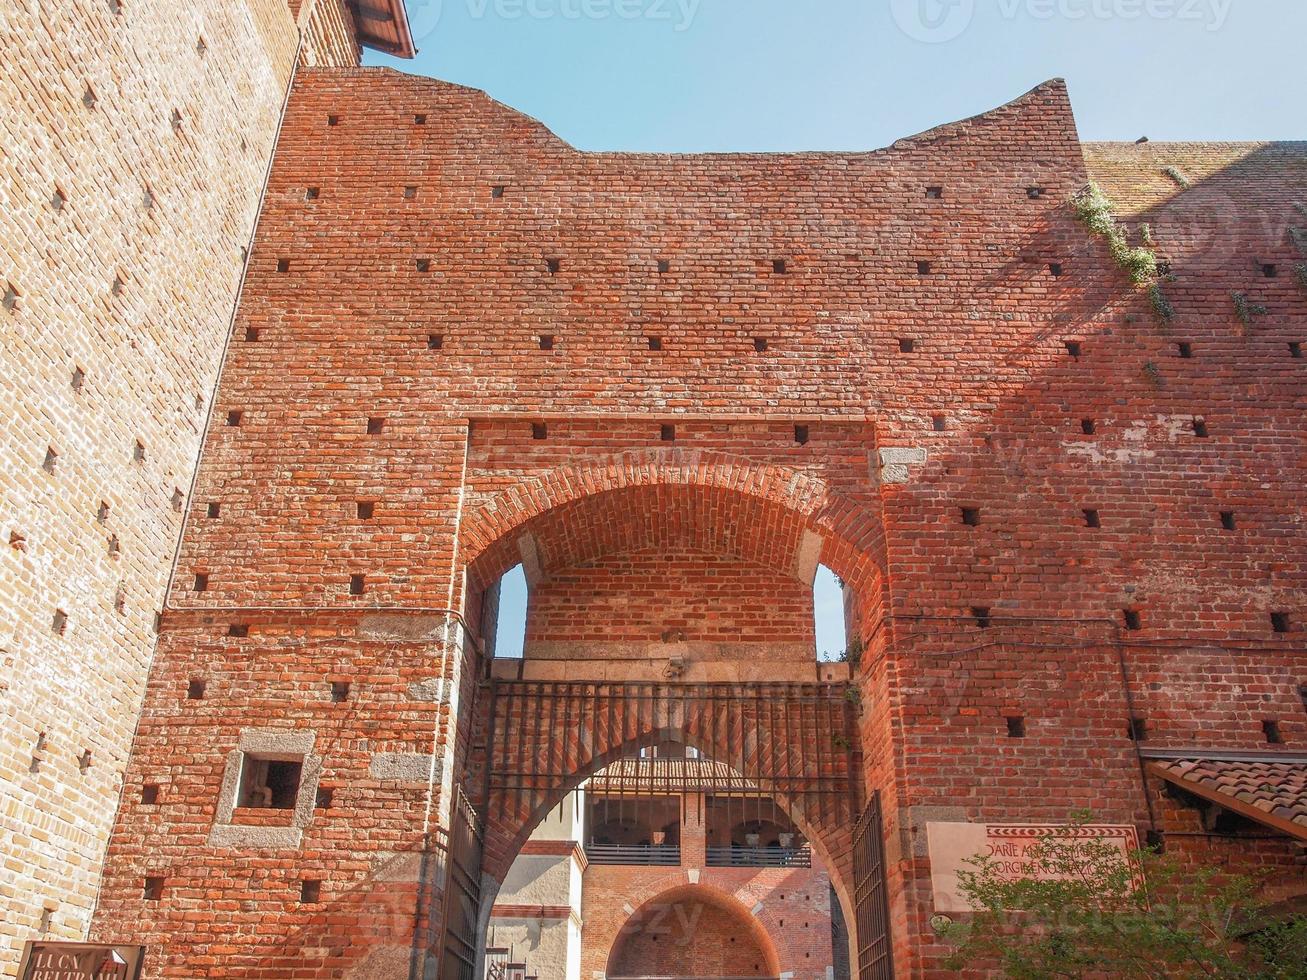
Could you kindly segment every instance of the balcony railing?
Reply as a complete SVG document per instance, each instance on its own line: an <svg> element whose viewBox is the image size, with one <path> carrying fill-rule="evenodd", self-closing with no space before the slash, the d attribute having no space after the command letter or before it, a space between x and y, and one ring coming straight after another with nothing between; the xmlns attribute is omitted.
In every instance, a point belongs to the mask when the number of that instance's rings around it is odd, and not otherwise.
<svg viewBox="0 0 1307 980"><path fill-rule="evenodd" d="M780 847L759 847L709 846L706 850L707 865L711 867L764 867L807 868L811 867L811 851L809 846L784 848Z"/></svg>
<svg viewBox="0 0 1307 980"><path fill-rule="evenodd" d="M600 865L661 866L673 867L679 866L681 858L681 849L679 845L672 844L652 845L622 845L590 844L584 849L589 863Z"/></svg>

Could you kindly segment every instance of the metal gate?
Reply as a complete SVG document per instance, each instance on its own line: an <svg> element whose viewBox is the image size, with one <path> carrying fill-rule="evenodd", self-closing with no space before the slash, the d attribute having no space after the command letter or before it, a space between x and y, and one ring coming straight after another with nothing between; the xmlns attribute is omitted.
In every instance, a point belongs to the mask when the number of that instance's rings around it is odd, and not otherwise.
<svg viewBox="0 0 1307 980"><path fill-rule="evenodd" d="M874 792L855 826L853 836L853 872L858 980L893 980L893 972L884 857L883 834L878 792Z"/></svg>
<svg viewBox="0 0 1307 980"><path fill-rule="evenodd" d="M482 847L482 832L479 819L460 789L457 793L451 828L437 848L437 859L442 867L438 885L440 917L434 955L418 976L425 980L474 980L478 949L478 932ZM437 972L429 972L434 964Z"/></svg>

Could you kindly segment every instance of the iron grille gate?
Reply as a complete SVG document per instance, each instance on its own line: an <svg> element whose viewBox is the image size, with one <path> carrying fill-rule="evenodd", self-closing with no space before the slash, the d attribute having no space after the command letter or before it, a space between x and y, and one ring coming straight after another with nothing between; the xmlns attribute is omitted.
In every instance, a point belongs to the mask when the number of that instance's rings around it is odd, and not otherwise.
<svg viewBox="0 0 1307 980"><path fill-rule="evenodd" d="M446 887L449 897L445 904L444 948L440 980L473 980L477 954L482 845L480 829L476 815L459 790L451 829L447 880Z"/></svg>
<svg viewBox="0 0 1307 980"><path fill-rule="evenodd" d="M883 834L878 792L873 792L854 829L853 840L853 871L858 980L894 980L889 931L888 903L885 876Z"/></svg>

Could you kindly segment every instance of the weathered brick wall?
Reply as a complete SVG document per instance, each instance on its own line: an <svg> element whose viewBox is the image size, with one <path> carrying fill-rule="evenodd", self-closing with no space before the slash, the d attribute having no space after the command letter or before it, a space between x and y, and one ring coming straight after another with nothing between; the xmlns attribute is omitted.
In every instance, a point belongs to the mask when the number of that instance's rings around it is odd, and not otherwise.
<svg viewBox="0 0 1307 980"><path fill-rule="evenodd" d="M928 967L931 905L923 826L928 819L1052 820L1089 801L1103 820L1148 823L1146 796L1126 727L1132 710L1149 715L1151 740L1285 751L1259 741L1264 711L1281 716L1289 750L1301 746L1301 599L1307 562L1296 498L1302 466L1301 394L1305 296L1292 280L1294 201L1307 198L1301 147L1089 147L1089 162L1135 226L1146 219L1176 278L1165 285L1177 315L1161 324L1065 205L1089 175L1063 86L1053 82L998 110L867 154L683 157L580 153L478 92L383 71L306 71L293 96L217 412L235 423L212 430L181 560L178 603L433 607L464 604L475 626L484 589L531 553L544 576L660 544L668 526L692 528L706 554L741 556L786 577L814 554L848 583L863 654L858 668L866 781L885 804L896 955L904 973ZM185 962L187 916L252 924L265 905L245 884L236 910L183 891L157 907L139 899L143 828L130 805L119 819L125 858L106 884L120 921L138 921ZM141 780L215 729L178 727L172 695L150 698L142 728L173 733L136 753ZM292 701L323 644L306 610L299 635L259 672L260 682ZM356 830L339 845L363 889L367 863L396 844ZM155 673L172 678L214 636L165 638ZM240 724L297 727L276 704L229 703ZM161 814L159 828L205 827L212 809ZM1247 326L1234 316L1232 288L1270 308ZM1161 194L1156 168L1189 169L1192 187ZM233 855L177 850L221 876ZM223 655L240 664L259 647L236 637ZM1270 611L1288 612L1291 634L1272 634ZM1007 715L1026 719L1026 737L1008 738ZM279 855L288 869L317 858L297 850ZM570 680L595 668L570 662Z"/></svg>
<svg viewBox="0 0 1307 980"><path fill-rule="evenodd" d="M611 555L555 573L531 592L524 655L529 658L574 659L649 659L671 641L680 644L685 657L696 661L738 659L810 662L816 658L811 587L792 578L739 559L674 550ZM610 624L601 637L594 634L595 622Z"/></svg>
<svg viewBox="0 0 1307 980"><path fill-rule="evenodd" d="M317 67L330 66L345 67L358 65L362 51L358 42L352 15L344 0L313 0L305 5L291 4L292 12L296 13L303 35L301 61L303 65Z"/></svg>
<svg viewBox="0 0 1307 980"><path fill-rule="evenodd" d="M0 288L10 294L0 321L0 489L6 557L0 576L0 799L5 874L0 880L0 976L12 976L24 939L84 937L155 639L154 632L261 190L296 51L298 32L285 0L225 0L207 5L16 2L0 10L0 39L6 55L0 98L5 161L0 173ZM316 62L358 64L343 7L335 17L313 13L310 45Z"/></svg>
<svg viewBox="0 0 1307 980"><path fill-rule="evenodd" d="M590 866L585 873L581 977L601 976L606 969L614 976L764 976L791 975L798 980L825 980L833 959L830 920L830 889L820 863L811 869L743 869L703 868L692 871L693 881L685 869Z"/></svg>

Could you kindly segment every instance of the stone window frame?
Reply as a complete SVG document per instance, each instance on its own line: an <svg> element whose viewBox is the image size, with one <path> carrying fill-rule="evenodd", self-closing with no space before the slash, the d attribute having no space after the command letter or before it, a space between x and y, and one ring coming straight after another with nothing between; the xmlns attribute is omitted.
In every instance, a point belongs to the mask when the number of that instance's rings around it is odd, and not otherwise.
<svg viewBox="0 0 1307 980"><path fill-rule="evenodd" d="M297 848L301 846L304 830L312 820L318 787L323 769L323 757L313 753L316 740L316 730L242 729L236 749L228 753L215 816L208 843L214 847ZM252 826L233 823L246 756L255 756L276 761L291 761L301 763L301 777L290 824L286 826Z"/></svg>

